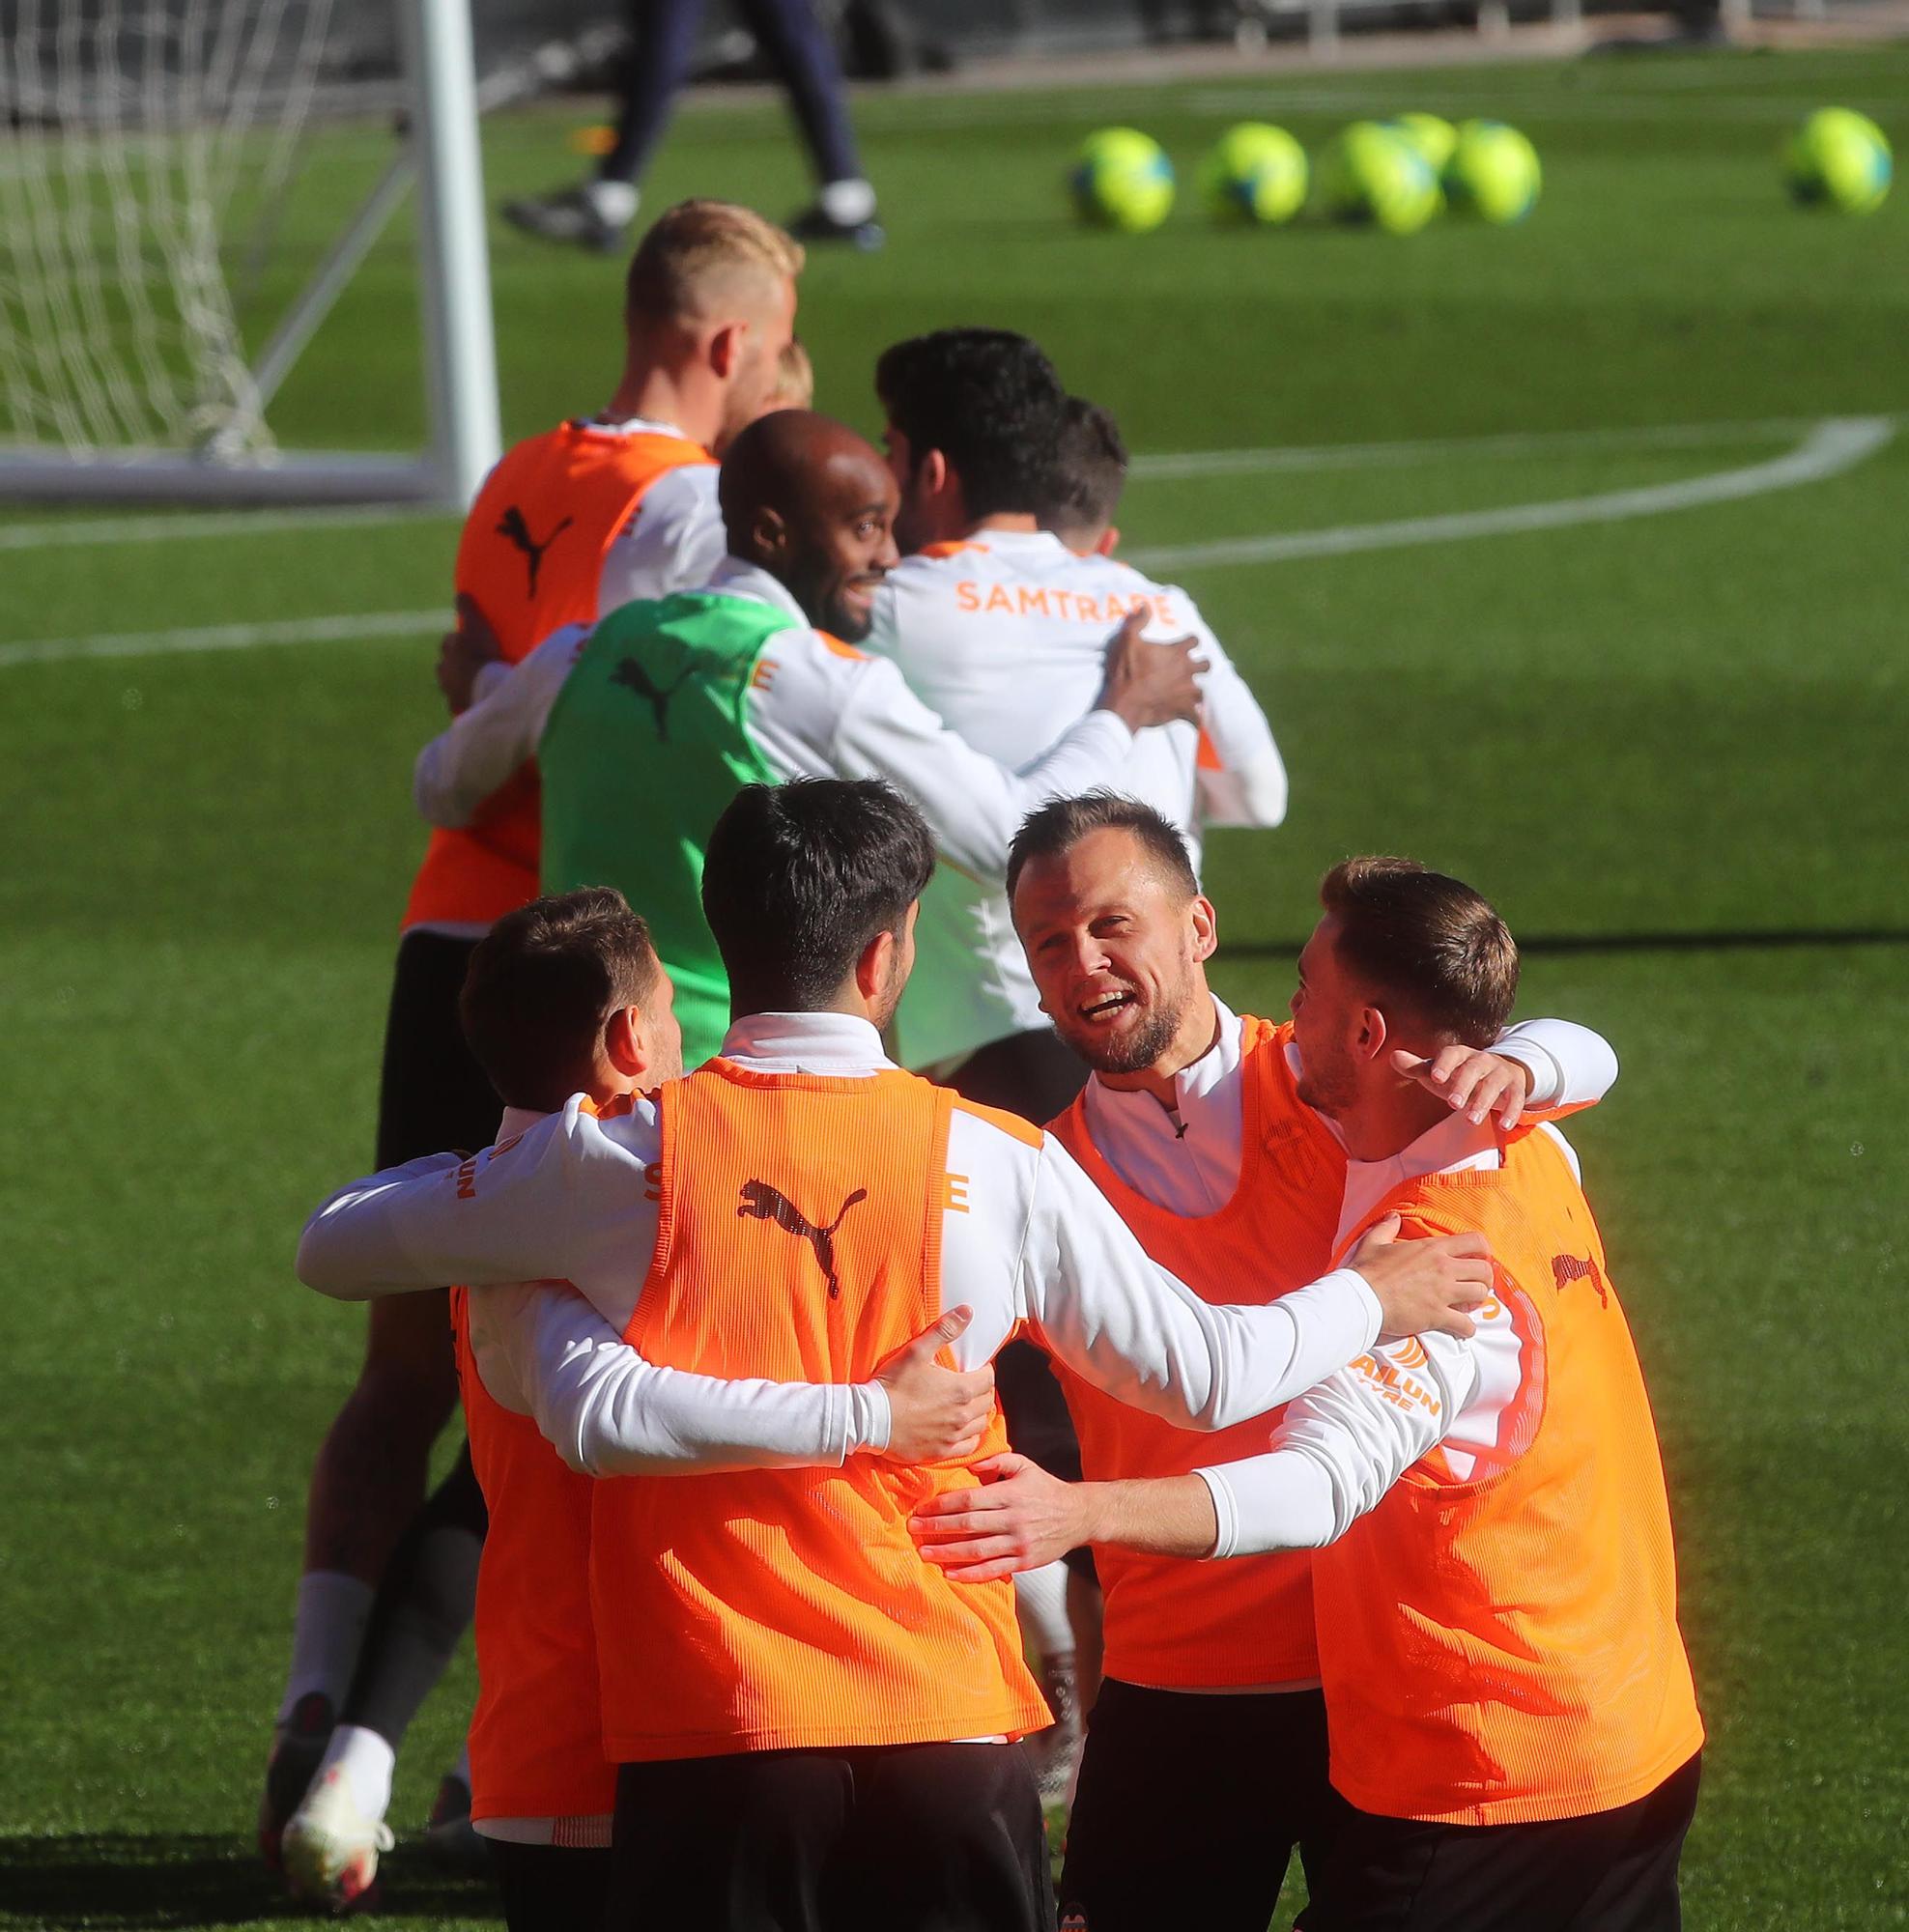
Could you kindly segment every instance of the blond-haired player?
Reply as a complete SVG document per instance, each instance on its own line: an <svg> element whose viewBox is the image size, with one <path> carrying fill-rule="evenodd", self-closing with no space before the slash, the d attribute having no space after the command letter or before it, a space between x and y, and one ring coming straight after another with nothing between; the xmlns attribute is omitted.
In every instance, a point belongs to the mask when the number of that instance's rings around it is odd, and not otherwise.
<svg viewBox="0 0 1909 1932"><path fill-rule="evenodd" d="M725 550L710 448L759 414L785 384L802 248L745 207L702 199L668 210L643 236L625 279L622 372L605 408L513 445L483 484L461 536L454 578L464 623L445 640L438 674L453 712L554 629L593 619L599 609L700 582ZM332 1424L313 1470L292 1651L259 1817L261 1850L277 1864L282 1834L341 1721L364 1810L382 1818L395 1746L467 1623L484 1510L465 1462L422 1509L429 1449L456 1401L456 1381L441 1298L374 1308L359 1380ZM527 767L506 778L466 828L434 832L405 907L385 1047L377 1148L381 1164L495 1137L499 1102L462 1040L454 1008L471 948L492 921L536 895L539 837L538 789ZM447 1780L433 1824L455 1820L469 1789L460 1772ZM324 1818L309 1818L300 1836L322 1841Z"/></svg>

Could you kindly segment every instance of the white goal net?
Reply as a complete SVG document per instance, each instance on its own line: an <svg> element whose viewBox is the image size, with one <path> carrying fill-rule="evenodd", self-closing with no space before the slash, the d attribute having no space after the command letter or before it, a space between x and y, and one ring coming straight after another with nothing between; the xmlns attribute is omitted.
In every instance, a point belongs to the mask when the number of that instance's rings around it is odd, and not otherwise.
<svg viewBox="0 0 1909 1932"><path fill-rule="evenodd" d="M413 61L403 94L385 89L387 106L403 105L409 143L394 152L373 210L313 269L313 282L288 301L278 230L332 48L333 0L0 0L0 488L12 494L245 495L245 485L272 472L282 482L314 481L316 495L457 495L470 479L447 473L444 446L406 467L386 460L361 466L361 491L339 462L301 467L277 448L267 417L272 391L415 172L425 188L420 210L426 334L447 315L472 305L446 299L443 277L467 294L474 284L486 321L478 342L428 342L435 439L441 445L471 440L472 424L437 420L448 411L477 416L474 440L495 445L494 378L489 370L488 298L465 0L407 0ZM445 202L447 158L470 175ZM481 367L446 375L442 365L474 355ZM486 454L449 463L460 473Z"/></svg>

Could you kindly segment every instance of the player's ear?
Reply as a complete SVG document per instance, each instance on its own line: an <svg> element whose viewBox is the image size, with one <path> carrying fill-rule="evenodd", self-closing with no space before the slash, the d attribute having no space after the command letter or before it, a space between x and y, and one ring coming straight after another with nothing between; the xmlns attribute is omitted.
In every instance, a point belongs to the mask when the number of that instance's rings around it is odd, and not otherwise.
<svg viewBox="0 0 1909 1932"><path fill-rule="evenodd" d="M950 469L946 457L939 449L931 448L924 454L917 466L916 478L924 495L938 496L946 491L950 478Z"/></svg>
<svg viewBox="0 0 1909 1932"><path fill-rule="evenodd" d="M1119 527L1110 525L1101 534L1095 546L1095 553L1103 557L1111 557L1119 544L1121 533Z"/></svg>
<svg viewBox="0 0 1909 1932"><path fill-rule="evenodd" d="M646 1018L640 1008L632 1006L618 1009L605 1022L603 1040L604 1055L617 1075L641 1082L652 1060Z"/></svg>
<svg viewBox="0 0 1909 1932"><path fill-rule="evenodd" d="M751 523L751 534L756 556L773 560L786 556L789 544L789 532L786 521L779 510L766 504L756 508Z"/></svg>
<svg viewBox="0 0 1909 1932"><path fill-rule="evenodd" d="M707 340L705 355L712 372L720 378L727 380L734 374L741 362L747 325L738 321L722 325L711 333Z"/></svg>
<svg viewBox="0 0 1909 1932"><path fill-rule="evenodd" d="M1369 1060L1379 1059L1384 1054L1390 1036L1385 1016L1380 1009L1365 1007L1360 1012L1360 1031L1355 1046L1356 1053L1362 1058Z"/></svg>
<svg viewBox="0 0 1909 1932"><path fill-rule="evenodd" d="M855 970L855 981L858 993L866 1000L873 1001L887 989L898 946L898 935L892 931L883 931L871 940L858 959Z"/></svg>
<svg viewBox="0 0 1909 1932"><path fill-rule="evenodd" d="M1213 955L1217 945L1216 913L1211 901L1203 895L1196 895L1191 906L1190 913L1193 931L1193 954L1196 960L1203 962Z"/></svg>

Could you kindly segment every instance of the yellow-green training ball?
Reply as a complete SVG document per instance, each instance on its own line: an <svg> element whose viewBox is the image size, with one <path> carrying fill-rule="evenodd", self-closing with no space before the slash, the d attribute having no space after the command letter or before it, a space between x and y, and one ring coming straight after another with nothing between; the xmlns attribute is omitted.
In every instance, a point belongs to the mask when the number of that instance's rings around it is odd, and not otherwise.
<svg viewBox="0 0 1909 1932"><path fill-rule="evenodd" d="M1068 181L1076 210L1084 220L1134 234L1153 230L1164 220L1173 204L1175 185L1174 170L1162 148L1150 136L1132 128L1117 128L1096 131L1083 146Z"/></svg>
<svg viewBox="0 0 1909 1932"><path fill-rule="evenodd" d="M1784 144L1781 155L1782 169L1792 195L1803 205L1832 208L1847 213L1871 213L1888 194L1894 167L1890 142L1872 120L1851 109L1825 108L1811 113Z"/></svg>
<svg viewBox="0 0 1909 1932"><path fill-rule="evenodd" d="M1203 161L1199 178L1201 195L1210 213L1220 221L1277 225L1289 221L1304 203L1308 183L1308 162L1302 147L1286 129L1266 124L1245 122L1229 129Z"/></svg>
<svg viewBox="0 0 1909 1932"><path fill-rule="evenodd" d="M1439 180L1415 147L1395 129L1374 122L1359 122L1345 128L1322 151L1316 170L1319 205L1325 213L1337 220L1373 223L1395 235L1410 234L1423 227L1443 206Z"/></svg>
<svg viewBox="0 0 1909 1932"><path fill-rule="evenodd" d="M1459 132L1450 122L1427 112L1410 111L1393 116L1386 123L1414 146L1435 173L1442 173L1457 145Z"/></svg>
<svg viewBox="0 0 1909 1932"><path fill-rule="evenodd" d="M1470 120L1457 128L1457 141L1443 171L1443 185L1452 209L1475 214L1495 224L1508 224L1524 219L1538 200L1542 185L1542 172L1533 145L1519 129L1495 120Z"/></svg>

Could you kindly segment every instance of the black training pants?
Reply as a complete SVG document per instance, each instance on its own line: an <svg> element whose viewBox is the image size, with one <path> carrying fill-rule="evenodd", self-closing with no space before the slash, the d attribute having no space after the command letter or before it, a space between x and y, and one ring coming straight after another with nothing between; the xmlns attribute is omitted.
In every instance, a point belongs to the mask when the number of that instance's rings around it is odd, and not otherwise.
<svg viewBox="0 0 1909 1932"><path fill-rule="evenodd" d="M1033 1777L1018 1745L927 1744L846 1748L768 1750L622 1766L618 1776L609 1932L649 1932L666 1927L697 1932L1051 1932L1053 1914L1041 1816Z"/></svg>

